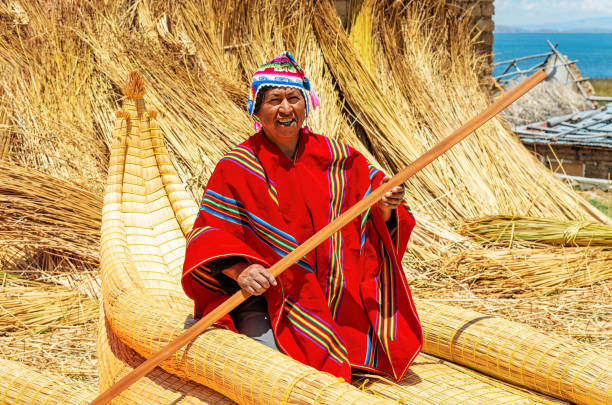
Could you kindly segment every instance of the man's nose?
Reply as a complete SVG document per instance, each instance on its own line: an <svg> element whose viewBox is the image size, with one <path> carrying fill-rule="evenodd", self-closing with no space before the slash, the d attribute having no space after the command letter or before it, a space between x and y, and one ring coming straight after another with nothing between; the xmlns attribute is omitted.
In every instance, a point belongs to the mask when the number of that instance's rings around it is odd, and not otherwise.
<svg viewBox="0 0 612 405"><path fill-rule="evenodd" d="M290 111L290 103L289 103L287 98L283 98L279 106L279 111L283 113L289 113Z"/></svg>

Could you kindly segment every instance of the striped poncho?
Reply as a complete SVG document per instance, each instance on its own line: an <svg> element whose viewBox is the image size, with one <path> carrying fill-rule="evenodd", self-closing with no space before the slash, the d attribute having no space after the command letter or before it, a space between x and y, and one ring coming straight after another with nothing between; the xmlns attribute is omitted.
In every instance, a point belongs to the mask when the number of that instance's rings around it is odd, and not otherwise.
<svg viewBox="0 0 612 405"><path fill-rule="evenodd" d="M407 206L402 203L390 223L385 224L376 204L279 276L278 286L269 288L264 295L278 347L292 358L350 381L351 368L384 374L400 380L423 345L421 327L400 263L415 222ZM380 185L384 174L368 164L363 155L347 145L311 132L305 126L301 131L294 160L287 158L261 131L234 148L218 164L207 185L193 229L189 235L182 281L185 292L195 303L195 317L200 318L224 301L228 297L206 264L222 257L241 256L250 262L269 267ZM218 324L235 330L231 318L226 315Z"/></svg>

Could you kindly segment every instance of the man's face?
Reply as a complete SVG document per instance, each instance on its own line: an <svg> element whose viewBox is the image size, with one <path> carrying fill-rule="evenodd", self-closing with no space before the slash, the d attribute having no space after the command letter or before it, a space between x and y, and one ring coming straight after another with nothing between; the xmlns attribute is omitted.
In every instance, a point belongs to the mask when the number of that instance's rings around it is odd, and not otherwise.
<svg viewBox="0 0 612 405"><path fill-rule="evenodd" d="M300 129L304 123L305 115L305 101L301 91L295 88L287 87L276 87L266 91L263 97L259 111L255 114L259 119L266 135L274 142L285 140L293 137L297 137Z"/></svg>

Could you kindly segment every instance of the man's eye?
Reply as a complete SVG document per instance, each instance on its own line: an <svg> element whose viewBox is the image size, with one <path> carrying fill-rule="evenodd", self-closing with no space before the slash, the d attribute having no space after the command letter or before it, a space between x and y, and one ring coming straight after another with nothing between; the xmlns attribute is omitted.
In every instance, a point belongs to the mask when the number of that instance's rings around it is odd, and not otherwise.
<svg viewBox="0 0 612 405"><path fill-rule="evenodd" d="M296 96L294 97L290 97L289 102L290 100L290 103L294 104L298 102L299 102L300 98Z"/></svg>

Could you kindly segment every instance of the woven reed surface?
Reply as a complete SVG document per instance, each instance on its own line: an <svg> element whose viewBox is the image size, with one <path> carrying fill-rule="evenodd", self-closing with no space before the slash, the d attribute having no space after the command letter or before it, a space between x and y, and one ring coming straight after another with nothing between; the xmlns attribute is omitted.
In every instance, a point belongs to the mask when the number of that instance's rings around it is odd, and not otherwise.
<svg viewBox="0 0 612 405"><path fill-rule="evenodd" d="M95 390L81 383L68 380L64 378L40 373L29 368L17 362L0 359L0 404L12 404L49 405L62 404L66 405L81 404L87 404L95 398Z"/></svg>
<svg viewBox="0 0 612 405"><path fill-rule="evenodd" d="M185 380L167 372L158 367L137 382L113 400L113 404L204 404L227 405L235 403L212 389L190 381ZM101 392L107 389L115 382L130 372L145 360L133 350L120 341L109 326L107 321L102 314L98 326L97 346L99 375L99 387Z"/></svg>
<svg viewBox="0 0 612 405"><path fill-rule="evenodd" d="M612 356L607 352L598 352L590 345L554 337L524 325L501 318L442 304L438 304L418 299L417 306L423 327L424 339L424 352L464 365L505 381L573 402L583 404L612 405Z"/></svg>
<svg viewBox="0 0 612 405"><path fill-rule="evenodd" d="M191 228L198 208L185 191L169 159L160 131L151 114L145 110L143 99L128 99L118 117L113 142L103 211L101 245L101 266L102 292L106 314L112 330L122 342L145 357L158 350L184 330L188 317L192 310L192 303L180 289L180 278L185 246L185 235ZM248 338L226 331L212 329L162 364L162 368L176 375L208 385L241 403L318 403L323 404L343 403L384 404L385 400L363 392L348 384L259 345ZM104 379L108 382L116 378Z"/></svg>
<svg viewBox="0 0 612 405"><path fill-rule="evenodd" d="M393 383L379 376L368 375L354 381L353 384L378 395L382 395L399 403L404 403L408 399L425 405L454 404L486 404L490 405L503 404L560 404L566 402L511 386L458 365L449 363L437 358L421 353L415 360L406 377L398 383Z"/></svg>

